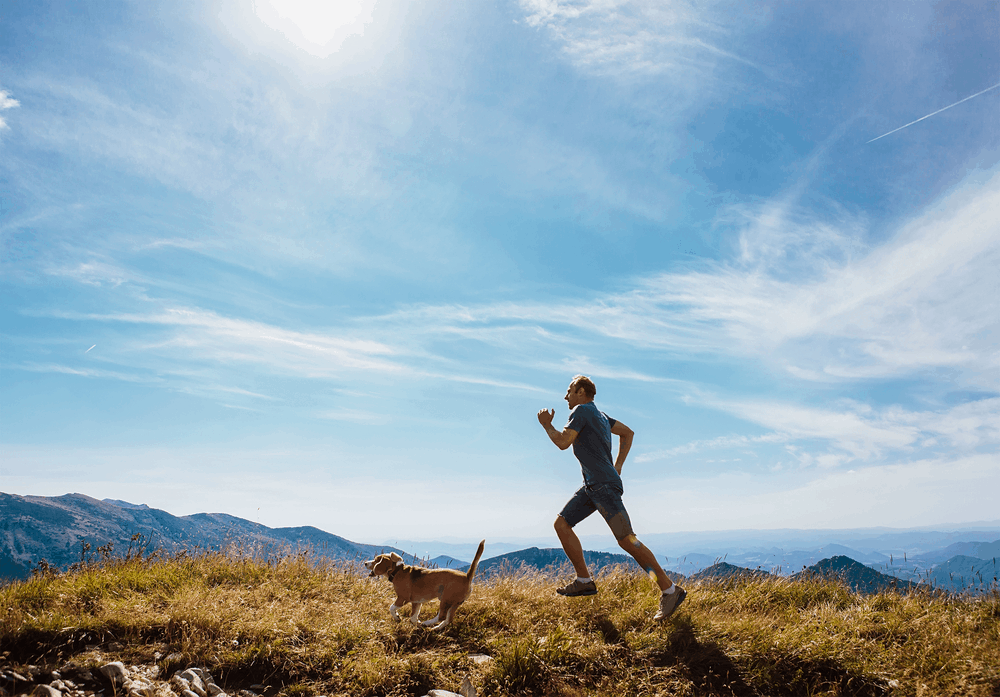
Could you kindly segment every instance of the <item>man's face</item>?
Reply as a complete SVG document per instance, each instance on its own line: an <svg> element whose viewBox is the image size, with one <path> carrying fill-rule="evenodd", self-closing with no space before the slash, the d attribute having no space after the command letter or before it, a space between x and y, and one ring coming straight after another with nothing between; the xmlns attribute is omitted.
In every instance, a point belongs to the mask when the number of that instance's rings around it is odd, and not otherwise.
<svg viewBox="0 0 1000 697"><path fill-rule="evenodd" d="M567 402L571 410L580 404L587 402L588 398L582 387L579 387L574 390L574 385L571 383L564 398Z"/></svg>

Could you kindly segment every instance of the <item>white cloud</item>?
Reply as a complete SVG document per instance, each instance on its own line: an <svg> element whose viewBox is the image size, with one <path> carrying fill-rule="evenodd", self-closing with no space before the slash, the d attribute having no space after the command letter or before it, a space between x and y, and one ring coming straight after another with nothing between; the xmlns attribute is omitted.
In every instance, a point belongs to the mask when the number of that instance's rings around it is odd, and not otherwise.
<svg viewBox="0 0 1000 697"><path fill-rule="evenodd" d="M735 260L707 264L697 269L664 273L637 281L632 290L604 296L599 301L539 303L508 302L482 306L430 306L407 308L385 319L404 324L423 324L423 331L476 332L483 342L521 330L532 330L552 344L573 344L582 336L610 338L637 349L709 355L751 356L779 366L800 379L830 381L903 376L934 368L956 369L960 382L998 390L999 355L990 337L1000 331L1000 303L995 280L1000 256L1000 174L995 173L983 182L973 177L939 205L900 227L889 241L870 249L858 242L863 223L840 213L830 222L790 212L779 204L767 204L757 213L744 213L749 222L741 237L741 251Z"/></svg>
<svg viewBox="0 0 1000 697"><path fill-rule="evenodd" d="M854 462L867 462L908 457L922 449L949 447L952 453L970 453L983 448L995 448L1000 442L1000 398L980 399L937 410L914 411L895 406L879 409L860 403L844 400L835 408L816 408L798 404L756 400L726 400L702 395L692 401L733 414L743 420L767 428L769 432L759 435L731 435L689 442L675 447L638 454L634 459L638 463L667 460L681 456L726 449L755 450L761 445L784 444L784 450L803 467L831 468Z"/></svg>
<svg viewBox="0 0 1000 697"><path fill-rule="evenodd" d="M864 413L863 407L857 410L835 410L810 408L799 404L753 401L744 402L719 400L712 403L715 407L729 412L745 420L761 425L785 436L790 440L803 440L820 439L831 442L834 446L854 457L866 459L880 455L886 449L898 450L906 448L915 442L920 430L915 426Z"/></svg>
<svg viewBox="0 0 1000 697"><path fill-rule="evenodd" d="M1000 443L1000 398L983 399L964 403L937 411L910 411L898 406L878 409L857 402L843 402L840 409L820 409L792 403L765 402L757 400L739 401L708 398L705 403L772 430L773 434L754 438L759 442L783 442L824 441L834 450L830 452L806 452L798 445L785 446L803 465L836 466L852 460L870 461L890 454L911 453L919 447L933 447L941 441L947 441L955 452L969 452L981 447L994 447ZM695 444L672 449L678 453ZM714 446L712 441L698 447ZM718 445L731 445L723 439Z"/></svg>
<svg viewBox="0 0 1000 697"><path fill-rule="evenodd" d="M20 106L20 102L10 96L9 92L0 89L0 111L18 107ZM9 127L4 119L0 116L0 130L7 129Z"/></svg>
<svg viewBox="0 0 1000 697"><path fill-rule="evenodd" d="M754 436L738 435L720 436L716 438L692 441L682 445L667 449L642 453L634 458L637 463L648 462L668 459L676 456L699 453L706 450L748 447L763 443L780 443L789 440L787 435L776 433L769 433L764 435Z"/></svg>
<svg viewBox="0 0 1000 697"><path fill-rule="evenodd" d="M720 40L726 39L729 33L721 24L713 21L705 10L687 2L664 3L653 0L521 0L526 25L547 30L571 62L580 67L599 72L669 74L679 81L686 81L695 76L703 76L711 72L717 60L721 58L758 67L744 58L719 47Z"/></svg>
<svg viewBox="0 0 1000 697"><path fill-rule="evenodd" d="M700 479L673 477L667 485L650 482L625 493L636 530L716 530L758 528L854 528L866 526L902 527L978 521L991 516L980 506L969 506L970 501L986 502L1000 497L1000 472L994 454L974 454L950 458L932 457L884 465L827 470L760 478L735 471ZM664 498L673 502L667 511L662 508Z"/></svg>
<svg viewBox="0 0 1000 697"><path fill-rule="evenodd" d="M121 380L126 382L153 383L162 382L162 379L156 376L140 375L89 367L73 367L54 363L42 364L28 362L14 367L31 372L46 373L58 373L91 378Z"/></svg>

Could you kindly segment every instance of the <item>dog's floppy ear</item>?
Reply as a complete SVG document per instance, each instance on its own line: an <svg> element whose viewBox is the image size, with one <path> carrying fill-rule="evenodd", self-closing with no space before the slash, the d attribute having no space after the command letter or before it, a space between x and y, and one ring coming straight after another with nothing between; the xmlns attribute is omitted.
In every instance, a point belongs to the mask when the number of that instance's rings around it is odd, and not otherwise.
<svg viewBox="0 0 1000 697"><path fill-rule="evenodd" d="M390 559L394 562L401 562L403 561L402 557L398 554L394 552L393 551L390 555Z"/></svg>
<svg viewBox="0 0 1000 697"><path fill-rule="evenodd" d="M379 565L382 561L386 559L386 555L380 554L370 561L365 563L365 565L370 571L369 577L372 577L376 575L376 571Z"/></svg>

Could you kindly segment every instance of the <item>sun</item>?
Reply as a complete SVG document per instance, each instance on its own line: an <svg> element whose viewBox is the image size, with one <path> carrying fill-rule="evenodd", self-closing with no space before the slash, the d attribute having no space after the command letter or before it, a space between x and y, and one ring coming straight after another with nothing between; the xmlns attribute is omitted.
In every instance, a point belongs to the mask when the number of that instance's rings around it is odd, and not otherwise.
<svg viewBox="0 0 1000 697"><path fill-rule="evenodd" d="M254 0L254 11L266 25L279 32L302 49L313 55L324 58L339 50L344 40L351 34L363 35L365 25L371 23L374 0Z"/></svg>

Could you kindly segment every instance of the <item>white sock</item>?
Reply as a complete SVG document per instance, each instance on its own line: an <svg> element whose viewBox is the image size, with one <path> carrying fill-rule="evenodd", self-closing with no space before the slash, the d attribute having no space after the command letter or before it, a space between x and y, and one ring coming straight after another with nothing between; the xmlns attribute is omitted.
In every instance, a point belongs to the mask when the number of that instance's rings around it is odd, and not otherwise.
<svg viewBox="0 0 1000 697"><path fill-rule="evenodd" d="M577 576L577 581L585 583L587 582L591 582L593 580L589 577L581 577Z"/></svg>
<svg viewBox="0 0 1000 697"><path fill-rule="evenodd" d="M663 591L662 590L662 594L666 595L670 595L674 593L676 588L676 584L672 584L670 587Z"/></svg>

